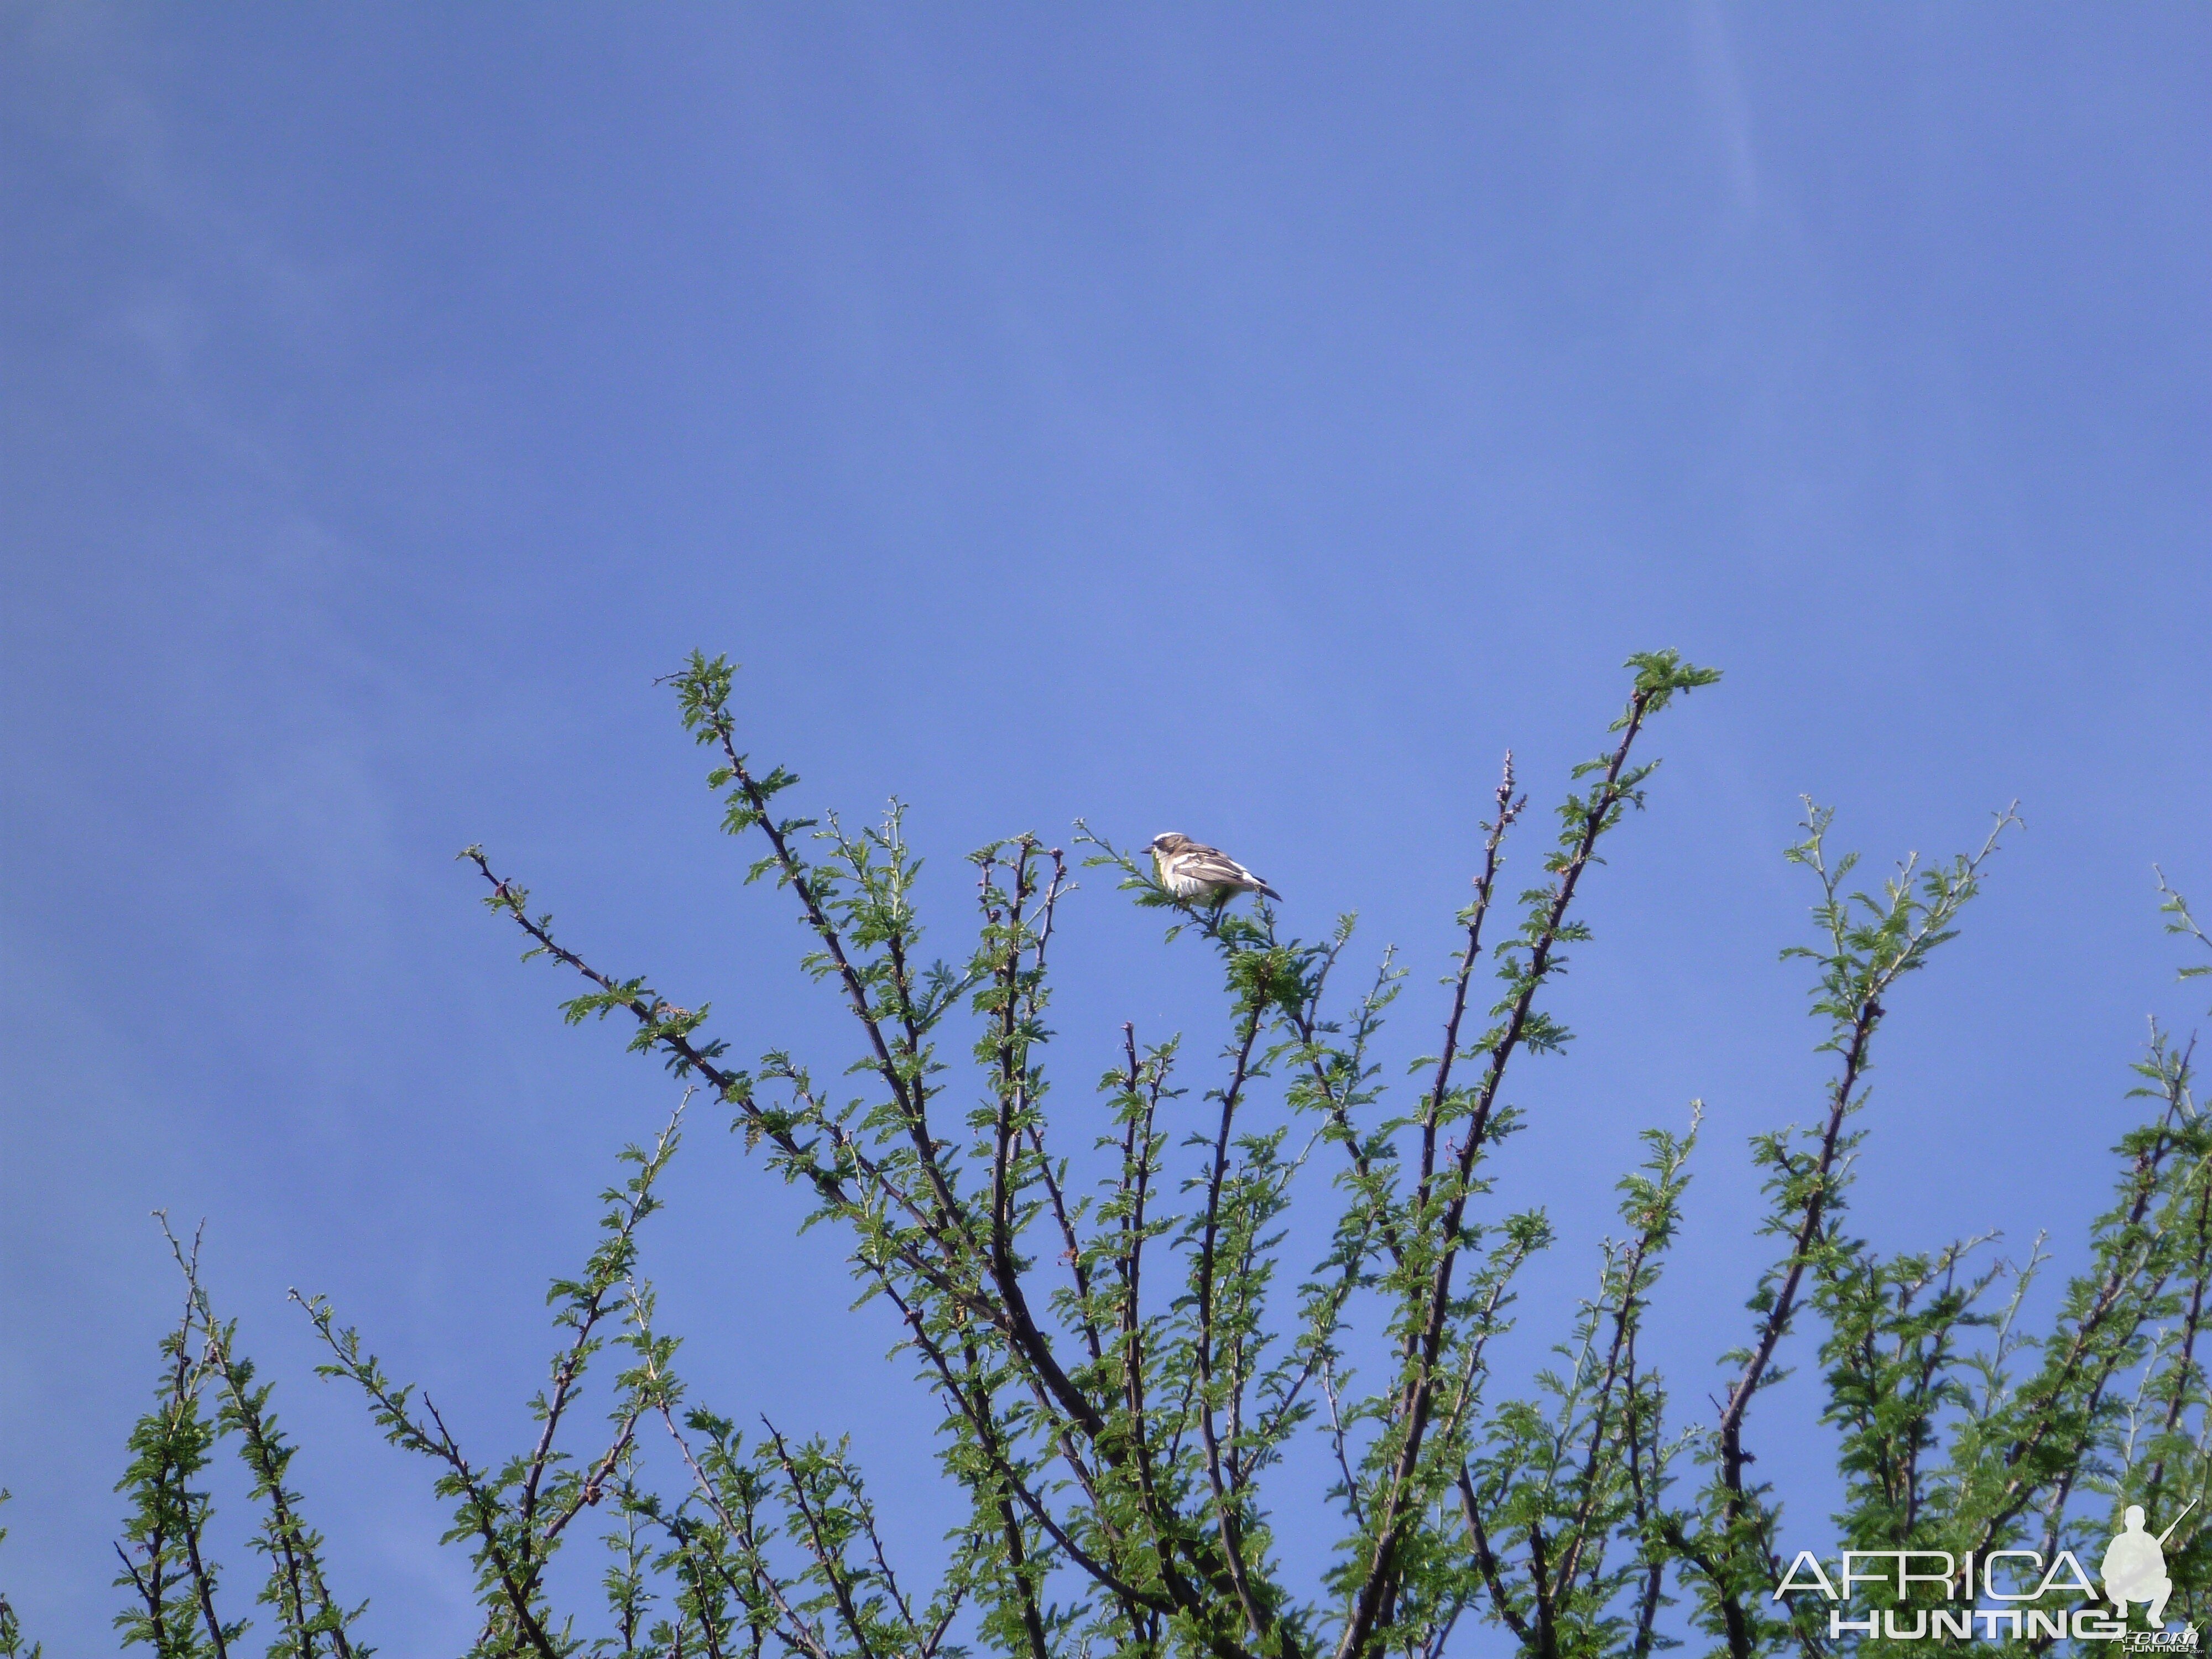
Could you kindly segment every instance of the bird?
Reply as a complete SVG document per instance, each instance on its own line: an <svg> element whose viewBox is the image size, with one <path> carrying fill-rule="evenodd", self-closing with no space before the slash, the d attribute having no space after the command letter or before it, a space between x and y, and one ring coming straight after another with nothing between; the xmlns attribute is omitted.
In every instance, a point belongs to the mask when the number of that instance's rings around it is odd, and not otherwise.
<svg viewBox="0 0 2212 1659"><path fill-rule="evenodd" d="M1164 832L1154 837L1144 850L1152 854L1159 883L1178 900L1195 900L1215 906L1224 904L1238 892L1255 892L1279 901L1281 896L1258 876L1220 850L1176 832Z"/></svg>

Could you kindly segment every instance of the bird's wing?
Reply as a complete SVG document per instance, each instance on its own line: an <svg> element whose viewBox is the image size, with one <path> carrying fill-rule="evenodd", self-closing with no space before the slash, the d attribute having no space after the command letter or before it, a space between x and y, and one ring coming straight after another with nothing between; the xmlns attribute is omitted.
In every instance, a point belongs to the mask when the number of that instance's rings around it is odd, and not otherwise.
<svg viewBox="0 0 2212 1659"><path fill-rule="evenodd" d="M1218 849L1203 845L1194 845L1180 850L1177 862L1182 872L1194 878L1218 883L1235 883L1249 878L1249 872Z"/></svg>
<svg viewBox="0 0 2212 1659"><path fill-rule="evenodd" d="M1182 862L1182 872L1191 877L1215 884L1237 886L1267 893L1271 896L1279 897L1266 883L1238 862L1215 848L1198 846L1185 850Z"/></svg>

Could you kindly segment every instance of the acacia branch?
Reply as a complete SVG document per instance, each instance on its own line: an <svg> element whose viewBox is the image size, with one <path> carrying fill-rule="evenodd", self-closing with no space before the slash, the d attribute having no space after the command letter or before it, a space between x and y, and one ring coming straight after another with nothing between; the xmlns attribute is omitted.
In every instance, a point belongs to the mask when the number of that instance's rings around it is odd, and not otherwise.
<svg viewBox="0 0 2212 1659"><path fill-rule="evenodd" d="M693 1042L698 1016L672 1003L639 981L617 981L555 939L544 917L532 918L526 910L527 891L492 872L480 848L465 851L494 890L489 903L507 915L534 943L535 951L556 959L601 989L600 1005L624 1008L639 1022L641 1039L668 1050L679 1073L696 1072L716 1089L720 1098L738 1109L749 1131L770 1141L833 1212L849 1218L863 1209L835 1169L823 1165L780 1116L764 1112L754 1100L747 1078L716 1064L712 1046ZM966 1255L959 1240L945 1232L944 1221L920 1209L840 1125L817 1109L811 1118L845 1162L865 1181L869 1190L911 1216L951 1265ZM981 1318L1003 1326L1006 1316L988 1298L964 1286L950 1273L902 1243L894 1246L898 1260L920 1279Z"/></svg>
<svg viewBox="0 0 2212 1659"><path fill-rule="evenodd" d="M1481 933L1492 897L1504 836L1525 805L1526 796L1516 799L1512 752L1507 750L1495 797L1495 816L1487 823L1483 870L1474 879L1475 896L1467 915L1466 939L1454 981L1453 999L1429 1097L1421 1118L1421 1155L1415 1201L1417 1216L1427 1214L1436 1164L1437 1138L1443 1117L1473 972L1481 955ZM1619 760L1607 779L1609 786L1619 775ZM1624 739L1620 756L1625 760L1628 741Z"/></svg>
<svg viewBox="0 0 2212 1659"><path fill-rule="evenodd" d="M1198 1366L1200 1422L1208 1479L1228 1573L1246 1619L1256 1638L1266 1643L1273 1626L1254 1597L1243 1558L1237 1506L1224 1480L1223 1458L1213 1409L1216 1267L1222 1191L1228 1167L1232 1128L1264 1009L1264 987L1255 987L1231 1081L1222 1094L1219 1122L1206 1192L1206 1215L1197 1266L1196 1358Z"/></svg>
<svg viewBox="0 0 2212 1659"><path fill-rule="evenodd" d="M1365 1653L1385 1605L1395 1597L1398 1551L1411 1509L1416 1475L1431 1408L1436 1371L1451 1303L1450 1285L1462 1239L1462 1229L1474 1164L1480 1155L1508 1065L1527 1030L1535 994L1548 975L1574 892L1602 834L1628 794L1622 781L1629 754L1653 701L1653 694L1640 687L1631 698L1620 741L1605 764L1601 783L1585 804L1572 845L1558 866L1556 884L1538 927L1502 1033L1489 1051L1489 1060L1455 1162L1455 1179L1438 1229L1439 1256L1423 1298L1424 1313L1397 1415L1405 1425L1377 1519L1374 1548L1337 1650L1338 1659L1353 1659Z"/></svg>
<svg viewBox="0 0 2212 1659"><path fill-rule="evenodd" d="M776 868L799 896L808 923L820 939L871 1045L878 1069L902 1110L918 1159L945 1224L972 1243L973 1228L941 1166L926 1117L926 1086L920 1076L919 1052L908 1056L917 1073L911 1085L884 1037L881 1018L806 866L789 845L786 828L770 813L769 794L735 749L733 728L723 706L702 702L700 715L722 751L728 774L745 798L749 819L769 839Z"/></svg>

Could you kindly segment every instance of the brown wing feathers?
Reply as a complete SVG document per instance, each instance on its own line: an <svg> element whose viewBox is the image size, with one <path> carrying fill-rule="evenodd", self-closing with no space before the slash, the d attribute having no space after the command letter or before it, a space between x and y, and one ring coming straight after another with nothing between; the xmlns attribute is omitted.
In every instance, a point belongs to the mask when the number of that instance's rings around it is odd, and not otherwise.
<svg viewBox="0 0 2212 1659"><path fill-rule="evenodd" d="M1174 875L1186 881L1202 883L1210 886L1260 892L1279 901L1279 895L1253 872L1217 848L1188 841L1168 854Z"/></svg>

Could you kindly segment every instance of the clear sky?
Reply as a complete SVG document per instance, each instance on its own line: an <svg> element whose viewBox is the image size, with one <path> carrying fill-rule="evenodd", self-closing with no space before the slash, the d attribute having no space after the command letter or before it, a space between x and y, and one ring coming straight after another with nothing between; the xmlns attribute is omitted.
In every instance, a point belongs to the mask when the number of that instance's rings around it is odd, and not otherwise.
<svg viewBox="0 0 2212 1659"><path fill-rule="evenodd" d="M614 1152L665 1112L672 1086L608 1029L559 1026L560 980L484 916L454 849L480 841L598 955L716 1010L740 1054L787 1042L833 1071L847 1040L775 895L744 889L658 676L695 645L732 654L755 750L802 773L804 803L862 815L902 794L953 950L969 848L1000 832L1186 830L1261 869L1309 934L1348 908L1415 965L1398 1052L1433 1046L1434 993L1503 749L1545 806L1618 707L1629 651L1669 646L1727 672L1654 733L1669 763L1588 894L1595 930L1558 1004L1582 1039L1522 1079L1533 1124L1500 1164L1516 1203L1547 1200L1564 1232L1525 1309L1544 1341L1583 1285L1636 1130L1707 1101L1709 1131L1668 1305L1677 1400L1700 1400L1755 1273L1745 1136L1817 1107L1801 964L1808 888L1780 860L1805 791L1839 807L1837 837L1880 860L1968 845L2014 796L2025 817L1958 943L1900 999L1883 1048L1856 1216L1886 1243L2049 1227L2063 1262L2099 1200L2145 1017L2202 1014L2156 919L2153 860L2212 908L2206 636L2212 617L2212 13L2203 7L182 7L14 4L0 11L1 742L0 1482L15 1490L0 1578L53 1653L105 1650L122 1447L177 1291L149 1210L207 1221L209 1277L307 1445L295 1471L385 1652L451 1651L472 1631L466 1572L414 1467L323 1382L287 1286L324 1292L488 1455L515 1444L544 1355L543 1283L580 1261ZM854 1436L879 1492L912 1500L902 1545L927 1555L941 1517L923 1407L833 1248L704 1113L647 1248L699 1389L723 1409ZM1068 920L1058 1109L1079 1118L1122 1018L1212 1043L1211 981L1100 883ZM1767 1469L1820 1462L1787 1389L1767 1407ZM1816 1486L1790 1525L1825 1545Z"/></svg>

